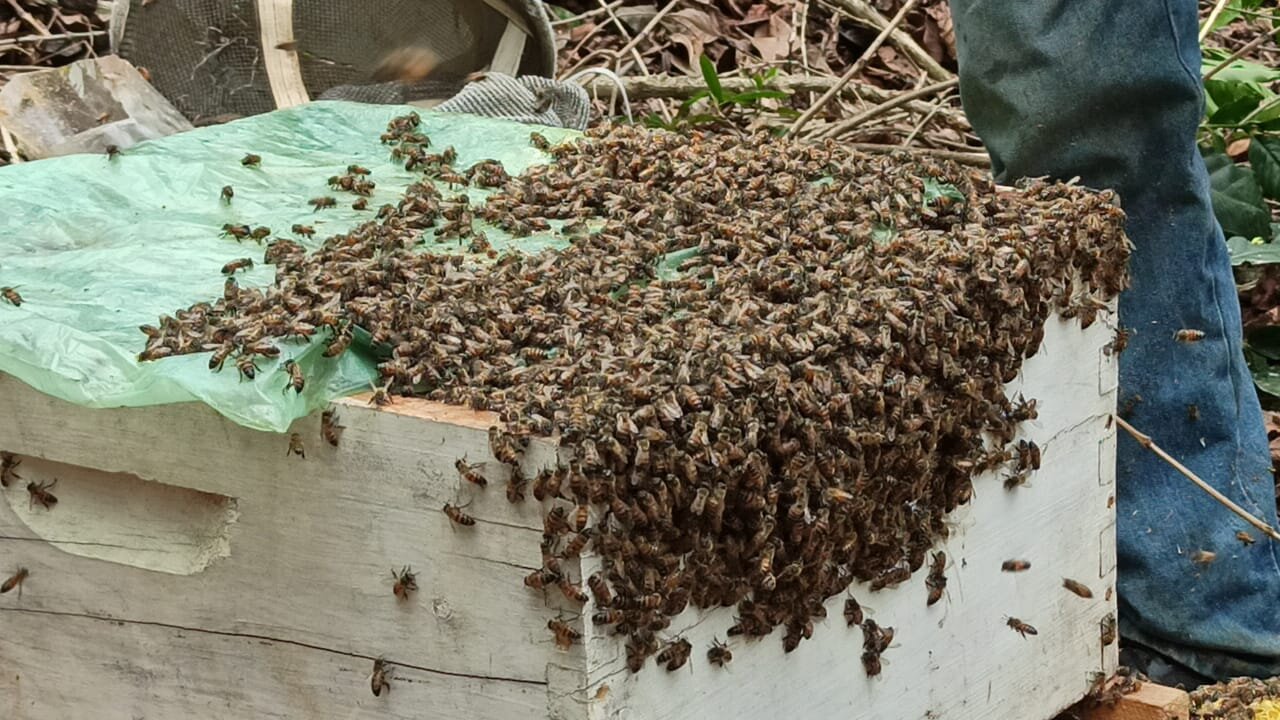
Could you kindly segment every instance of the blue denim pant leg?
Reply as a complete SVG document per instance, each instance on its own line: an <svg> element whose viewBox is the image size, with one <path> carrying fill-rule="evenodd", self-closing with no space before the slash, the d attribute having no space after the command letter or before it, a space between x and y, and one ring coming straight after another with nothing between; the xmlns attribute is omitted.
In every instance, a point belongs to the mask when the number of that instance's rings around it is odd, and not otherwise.
<svg viewBox="0 0 1280 720"><path fill-rule="evenodd" d="M970 120L987 145L998 178L1079 176L1085 185L1119 191L1136 251L1131 262L1132 285L1119 302L1121 323L1135 333L1120 360L1121 406L1133 405L1127 419L1222 492L1265 521L1277 521L1273 481L1258 399L1243 359L1239 308L1222 234L1212 214L1206 172L1194 143L1202 106L1195 0L951 0L958 42L962 99ZM1121 635L1212 677L1280 674L1280 570L1277 547L1122 433L1118 448L1117 533ZM1198 343L1176 342L1174 333L1182 327L1206 332ZM1206 565L1191 562L1197 549L1216 552L1216 561ZM1235 534L1244 529L1258 541L1246 546Z"/></svg>

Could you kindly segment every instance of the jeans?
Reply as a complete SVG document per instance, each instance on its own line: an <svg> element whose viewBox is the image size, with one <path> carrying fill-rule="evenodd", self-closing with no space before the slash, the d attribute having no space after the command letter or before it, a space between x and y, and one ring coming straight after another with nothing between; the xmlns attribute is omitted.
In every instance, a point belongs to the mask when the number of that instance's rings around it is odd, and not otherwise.
<svg viewBox="0 0 1280 720"><path fill-rule="evenodd" d="M1120 406L1130 422L1223 493L1266 522L1276 524L1275 487L1259 402L1243 357L1240 310L1222 232L1211 211L1207 173L1194 143L1203 103L1195 0L951 0L958 47L962 101L972 124L987 146L998 181L1047 176L1118 191L1127 216L1127 231L1135 247L1130 266L1132 285L1120 298L1120 322L1133 333L1120 358ZM1118 442L1117 517L1118 591L1122 639L1154 650L1205 676L1280 675L1280 571L1276 546L1122 432ZM1174 336L1182 328L1204 331L1200 342L1178 342ZM1191 561L1199 549L1217 554L1210 564ZM1243 529L1257 542L1249 545L1236 536Z"/></svg>

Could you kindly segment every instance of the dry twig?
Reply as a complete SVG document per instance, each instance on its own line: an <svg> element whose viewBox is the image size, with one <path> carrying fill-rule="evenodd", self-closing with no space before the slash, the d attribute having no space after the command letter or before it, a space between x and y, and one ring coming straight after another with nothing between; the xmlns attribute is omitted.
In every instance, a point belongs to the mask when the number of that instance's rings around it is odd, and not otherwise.
<svg viewBox="0 0 1280 720"><path fill-rule="evenodd" d="M941 91L948 90L958 85L958 78L951 79L898 94L850 119L834 124L824 132L823 137L835 137L872 119L887 111L903 105L911 101L930 96Z"/></svg>
<svg viewBox="0 0 1280 720"><path fill-rule="evenodd" d="M887 19L871 5L863 0L823 0L826 4L843 12L852 18L860 21L878 30L882 30L892 23L893 27L890 39L905 55L931 78L935 80L942 80L954 75L940 64L907 33L897 28L897 23Z"/></svg>
<svg viewBox="0 0 1280 720"><path fill-rule="evenodd" d="M1217 65L1204 74L1203 80L1208 81L1233 62L1252 50L1258 47L1270 39L1270 35L1263 33L1237 50Z"/></svg>
<svg viewBox="0 0 1280 720"><path fill-rule="evenodd" d="M1113 416L1116 423L1127 432L1143 447L1151 451L1219 503L1274 540L1280 541L1280 533L1268 524L1256 517L1211 486L1155 444L1150 437L1137 430L1129 423L1118 416Z"/></svg>
<svg viewBox="0 0 1280 720"><path fill-rule="evenodd" d="M798 134L809 121L859 73L867 62L890 34L902 21L911 9L916 6L918 0L907 0L896 15L872 42L859 58L854 62L835 84L805 111L796 121L790 130L789 134Z"/></svg>

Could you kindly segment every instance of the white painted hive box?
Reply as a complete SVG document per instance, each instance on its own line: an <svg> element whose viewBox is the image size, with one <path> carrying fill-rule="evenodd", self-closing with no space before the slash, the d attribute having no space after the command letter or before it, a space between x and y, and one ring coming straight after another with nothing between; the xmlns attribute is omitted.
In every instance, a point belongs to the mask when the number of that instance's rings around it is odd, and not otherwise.
<svg viewBox="0 0 1280 720"><path fill-rule="evenodd" d="M898 587L874 593L857 584L851 589L880 625L897 628L880 677L868 678L861 667L862 633L842 620L843 596L833 598L812 639L784 655L779 631L759 641L733 640L733 661L723 670L706 662L706 650L733 623L733 608L681 614L663 635L692 641L693 660L672 674L650 661L636 676L625 670L624 641L590 623L591 603L577 616L556 589L542 593L522 586L523 576L540 566L541 508L534 502L508 504L497 462L486 491L461 487L454 461L490 459L484 415L408 399L379 410L354 399L337 404L344 435L337 449L321 442L319 414L294 424L306 444L306 459L286 455L287 437L243 429L196 403L137 409L88 410L50 398L0 375L0 449L19 455L21 480L5 490L0 509L0 577L23 565L31 571L21 591L0 595L0 717L16 720L258 718L464 718L468 720L741 718L1046 720L1085 695L1092 673L1114 670L1116 645L1103 646L1099 629L1114 617L1114 430L1108 420L1116 401L1116 360L1104 351L1114 316L1105 313L1088 329L1051 317L1040 351L1007 390L1038 401L1039 416L1019 431L1042 448L1043 465L1026 486L1007 492L996 475L976 479L974 501L954 514L955 531L946 543L948 587L943 601L926 609L923 570ZM557 650L546 622L561 616L585 633L569 652ZM420 590L403 603L393 597L391 570L412 565ZM56 507L31 507L25 483L56 479ZM390 692L374 697L368 676L380 656L393 666ZM441 510L445 502L464 503L479 522L472 528L454 528ZM535 443L525 460L532 464L551 461L556 448ZM1009 616L1033 624L1039 634L1024 638L1005 624ZM1090 587L1092 600L1062 589L1066 577ZM1026 573L1001 572L1002 560L1030 560Z"/></svg>

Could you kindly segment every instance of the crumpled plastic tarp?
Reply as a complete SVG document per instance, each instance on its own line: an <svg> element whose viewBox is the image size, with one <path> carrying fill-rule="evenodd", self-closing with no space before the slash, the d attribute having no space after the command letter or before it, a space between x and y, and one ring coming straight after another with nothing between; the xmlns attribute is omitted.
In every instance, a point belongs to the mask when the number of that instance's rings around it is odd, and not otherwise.
<svg viewBox="0 0 1280 720"><path fill-rule="evenodd" d="M261 261L263 246L219 236L225 223L269 226L275 236L290 237L293 223L312 224L318 232L309 246L373 217L379 205L397 202L406 185L421 178L392 160L379 138L389 120L414 108L319 102L139 144L111 160L102 154L69 156L0 168L0 287L15 287L25 301L19 308L0 300L0 370L47 394L87 407L143 406L199 400L240 425L276 433L338 397L369 389L377 375L372 350L358 342L338 359L322 358L324 342L282 342L279 360L260 359L256 379L242 380L230 361L220 374L209 371L209 352L138 363L146 339L138 327L197 302L215 300L223 294L222 265L240 257ZM529 144L531 129L556 142L574 133L470 116L419 111L434 149L454 145L461 170L482 159L498 159L513 175L549 157ZM329 189L326 180L354 162L369 168L377 185L366 212L351 210L354 195ZM488 226L485 235L498 250L515 246L531 252L567 244L556 232L516 240ZM284 392L287 378L278 366L292 356L308 378L305 393ZM275 267L261 264L237 278L242 286L267 286L273 281ZM337 198L337 208L314 211L307 201L323 194ZM262 156L258 169L240 164L246 152ZM235 188L230 205L219 198L224 184ZM470 189L474 202L486 191Z"/></svg>

